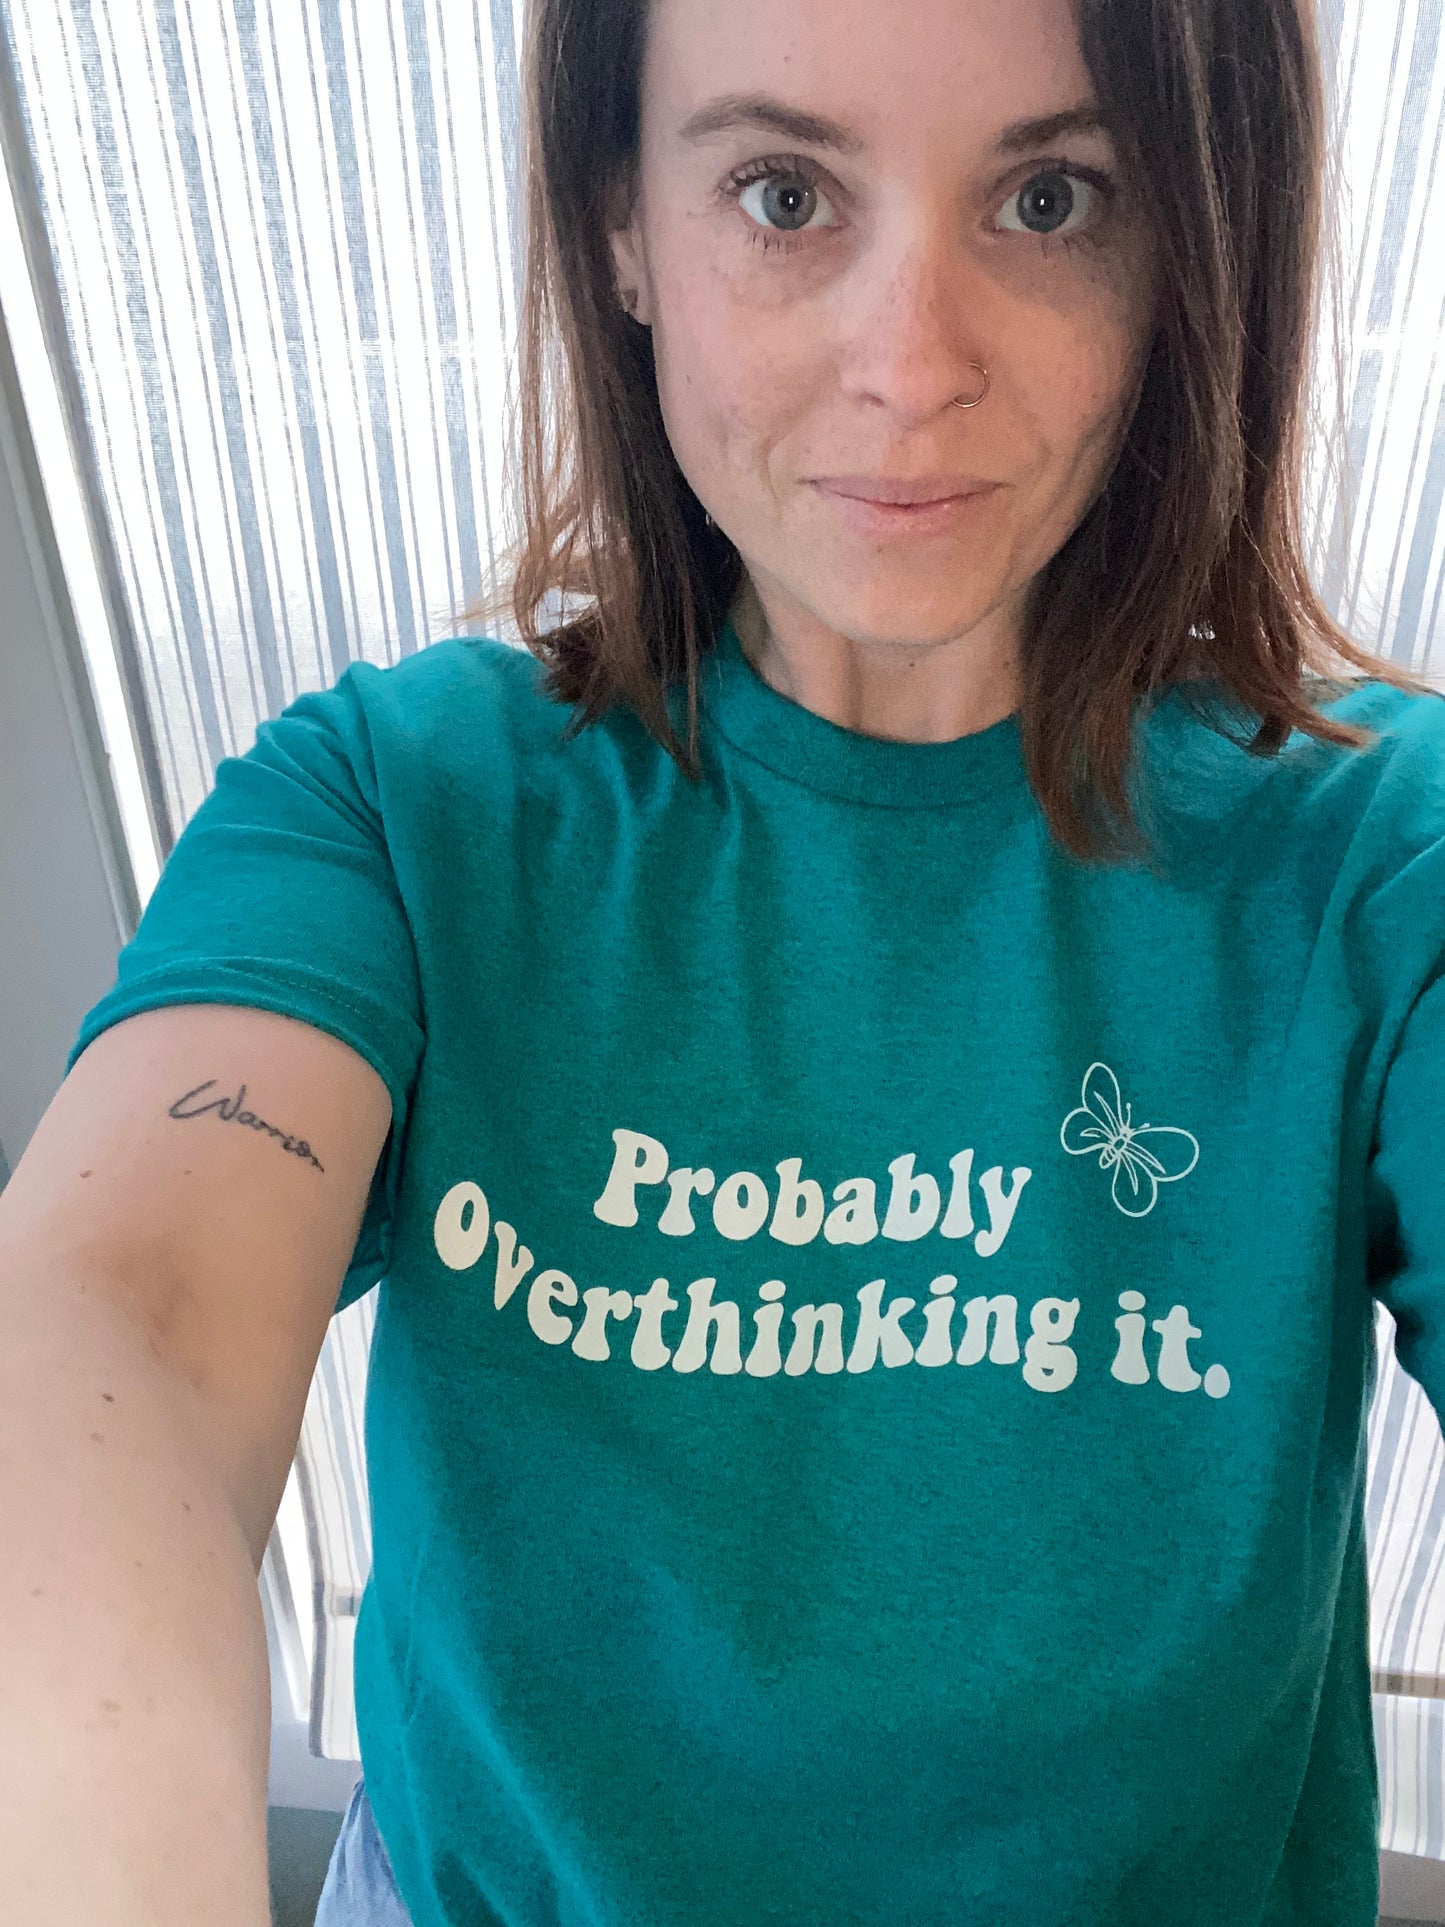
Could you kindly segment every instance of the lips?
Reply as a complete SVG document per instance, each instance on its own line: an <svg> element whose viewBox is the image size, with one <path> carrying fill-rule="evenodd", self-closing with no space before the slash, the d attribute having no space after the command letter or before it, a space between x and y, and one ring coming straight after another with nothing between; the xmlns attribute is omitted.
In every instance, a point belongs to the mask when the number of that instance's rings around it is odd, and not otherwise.
<svg viewBox="0 0 1445 1927"><path fill-rule="evenodd" d="M935 474L912 478L877 476L843 476L815 478L814 485L827 492L859 500L894 506L918 506L975 495L997 486L993 481L975 476Z"/></svg>

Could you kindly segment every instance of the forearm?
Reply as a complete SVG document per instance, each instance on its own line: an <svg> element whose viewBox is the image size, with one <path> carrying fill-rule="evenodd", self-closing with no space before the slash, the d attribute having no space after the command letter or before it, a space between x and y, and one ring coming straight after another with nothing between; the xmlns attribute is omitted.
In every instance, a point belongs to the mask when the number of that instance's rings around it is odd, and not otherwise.
<svg viewBox="0 0 1445 1927"><path fill-rule="evenodd" d="M54 1278L22 1277L0 1249L0 1744L0 1885L6 1916L42 1927L269 1927L265 1823L270 1703L267 1651L252 1553L234 1507L186 1415L192 1392L166 1368L138 1325L98 1291L58 1288Z"/></svg>

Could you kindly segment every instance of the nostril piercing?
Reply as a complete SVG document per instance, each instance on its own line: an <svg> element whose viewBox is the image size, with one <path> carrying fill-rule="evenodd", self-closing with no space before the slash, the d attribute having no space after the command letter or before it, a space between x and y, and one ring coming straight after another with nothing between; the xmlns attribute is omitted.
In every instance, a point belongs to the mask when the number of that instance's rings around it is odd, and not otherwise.
<svg viewBox="0 0 1445 1927"><path fill-rule="evenodd" d="M969 410L979 405L989 392L990 385L990 379L986 369L980 364L976 362L969 362L968 366L977 370L982 377L983 385L980 393L974 401L964 401L955 397L952 405Z"/></svg>

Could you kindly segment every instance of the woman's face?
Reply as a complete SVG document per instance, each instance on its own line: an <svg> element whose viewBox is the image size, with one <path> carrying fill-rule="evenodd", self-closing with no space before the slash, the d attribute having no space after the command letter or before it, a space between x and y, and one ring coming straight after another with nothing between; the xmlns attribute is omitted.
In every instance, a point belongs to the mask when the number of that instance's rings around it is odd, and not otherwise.
<svg viewBox="0 0 1445 1927"><path fill-rule="evenodd" d="M1075 530L1112 471L1138 395L1154 325L1154 257L1145 221L1131 200L1107 132L1086 126L1029 127L1095 103L1067 0L654 0L643 76L641 162L630 225L612 236L619 286L638 290L637 318L652 330L662 412L677 461L702 503L738 548L774 625L926 646L1018 620L1028 584ZM825 485L841 478L857 489L920 481L936 494L984 481L995 486L928 512L874 509ZM986 367L990 386L981 406L961 409L983 386L973 362Z"/></svg>

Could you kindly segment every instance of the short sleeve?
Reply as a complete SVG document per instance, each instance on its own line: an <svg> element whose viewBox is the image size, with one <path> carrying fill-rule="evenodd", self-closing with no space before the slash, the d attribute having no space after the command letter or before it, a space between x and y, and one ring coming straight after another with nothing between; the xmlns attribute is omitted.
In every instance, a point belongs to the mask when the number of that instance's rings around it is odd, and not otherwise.
<svg viewBox="0 0 1445 1927"><path fill-rule="evenodd" d="M1400 1364L1419 1384L1445 1423L1445 974L1442 970L1419 993L1403 1025L1384 1080L1367 1182L1371 1288L1396 1320L1395 1349Z"/></svg>
<svg viewBox="0 0 1445 1927"><path fill-rule="evenodd" d="M333 1034L366 1058L388 1086L393 1115L336 1309L341 1311L385 1275L389 1263L407 1119L424 1040L415 944L387 846L365 697L386 672L368 663L352 663L332 689L300 695L275 719L260 723L252 749L218 764L212 789L176 840L133 938L120 952L114 986L86 1013L66 1063L67 1072L100 1031L129 1015L169 1003L214 1002L250 1005L295 1017Z"/></svg>

